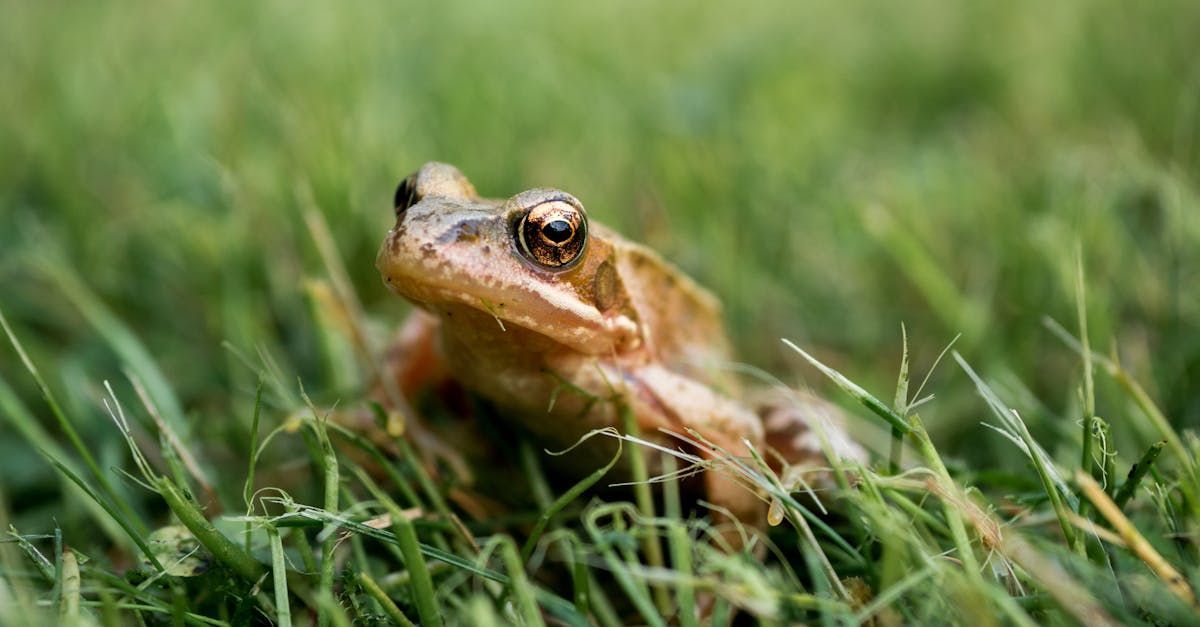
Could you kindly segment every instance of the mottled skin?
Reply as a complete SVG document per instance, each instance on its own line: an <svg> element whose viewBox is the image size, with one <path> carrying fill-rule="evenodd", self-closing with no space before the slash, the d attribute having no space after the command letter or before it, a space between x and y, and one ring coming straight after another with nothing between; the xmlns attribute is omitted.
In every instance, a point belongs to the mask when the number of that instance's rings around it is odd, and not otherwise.
<svg viewBox="0 0 1200 627"><path fill-rule="evenodd" d="M679 446L659 429L682 433L689 427L732 454L746 455L745 441L761 448L768 438L759 415L735 399L739 390L714 368L731 359L718 300L649 249L627 240L594 221L586 222L586 242L568 266L546 267L530 254L517 234L523 217L541 204L558 203L568 211L584 212L576 199L556 189L534 189L505 200L482 199L457 168L430 162L406 180L397 194L397 221L384 242L376 263L388 287L423 309L406 326L402 387L410 389L447 373L466 387L493 402L509 420L519 423L549 449L565 449L592 429L619 425L618 404L629 406L644 436ZM705 472L705 497L746 521L760 521L764 510L759 497L725 473ZM781 425L777 416L773 430L788 437L771 439L771 445L796 443L788 458L815 457L800 414L789 412ZM582 475L611 457L611 441L570 453L571 463Z"/></svg>

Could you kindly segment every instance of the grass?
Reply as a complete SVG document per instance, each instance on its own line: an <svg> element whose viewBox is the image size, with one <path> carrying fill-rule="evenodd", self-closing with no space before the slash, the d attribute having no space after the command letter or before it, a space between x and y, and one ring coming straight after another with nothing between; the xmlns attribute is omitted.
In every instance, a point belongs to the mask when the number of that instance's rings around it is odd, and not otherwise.
<svg viewBox="0 0 1200 627"><path fill-rule="evenodd" d="M462 623L688 623L696 606L719 618L739 611L765 623L1194 623L1200 493L1195 430L1200 421L1200 299L1194 298L1200 264L1200 76L1192 44L1200 16L1192 2L1091 2L845 6L775 2L682 9L668 3L407 5L359 1L317 7L281 3L15 5L0 27L0 309L8 342L0 342L0 613L5 622L241 624ZM580 197L593 216L660 250L721 297L741 360L845 405L857 434L877 452L868 466L835 469L857 482L809 495L750 459L707 462L758 486L773 504L764 560L721 549L725 537L666 480L657 501L640 494L632 503L552 480L536 442L512 447L513 491L531 498L498 513L462 497L470 491L420 445L376 441L329 418L375 414L365 391L407 306L385 292L373 267L395 183L428 158L455 162L485 194L503 196L534 185L558 185ZM382 431L404 424L383 412ZM932 367L954 337L953 356ZM609 483L600 468L584 482Z"/></svg>

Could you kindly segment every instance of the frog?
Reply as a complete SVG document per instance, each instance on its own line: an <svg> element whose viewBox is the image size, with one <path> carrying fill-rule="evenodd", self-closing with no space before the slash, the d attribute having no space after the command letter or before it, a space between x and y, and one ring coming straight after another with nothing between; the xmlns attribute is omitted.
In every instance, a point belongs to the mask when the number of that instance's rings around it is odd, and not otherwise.
<svg viewBox="0 0 1200 627"><path fill-rule="evenodd" d="M633 426L644 444L624 442L640 451L651 474L660 470L663 451L677 451L711 463L733 456L748 461L752 451L795 467L827 467L823 449L845 458L863 460L863 450L847 433L835 407L816 398L793 403L752 401L728 367L734 359L718 298L652 249L629 239L591 218L580 200L565 190L535 187L505 199L482 198L467 177L452 165L431 161L401 181L394 194L395 223L383 241L375 263L386 288L417 306L400 331L398 362L389 370L406 396L448 377L494 406L501 419L549 451L573 450L559 458L555 470L583 477L612 458L615 441L596 437L575 448L584 437L598 432L623 433ZM712 510L746 525L761 526L770 500L729 466L700 472L699 496L712 505ZM634 468L625 455L612 471L616 480L629 480ZM822 448L812 426L819 420L828 446Z"/></svg>

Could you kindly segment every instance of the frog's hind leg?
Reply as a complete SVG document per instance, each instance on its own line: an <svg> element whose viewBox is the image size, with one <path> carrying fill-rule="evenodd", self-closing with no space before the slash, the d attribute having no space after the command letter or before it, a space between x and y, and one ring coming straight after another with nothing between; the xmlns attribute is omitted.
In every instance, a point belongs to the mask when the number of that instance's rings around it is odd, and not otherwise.
<svg viewBox="0 0 1200 627"><path fill-rule="evenodd" d="M835 456L842 461L866 464L868 460L867 452L846 431L843 410L826 401L806 392L770 390L757 394L753 405L762 422L771 465L779 467L786 466L794 472L812 471L819 479L827 478L830 461L826 454Z"/></svg>
<svg viewBox="0 0 1200 627"><path fill-rule="evenodd" d="M704 496L719 515L715 517L727 542L736 550L742 547L741 528L755 529L763 527L767 506L754 483L740 471L733 459L748 460L750 455L747 444L761 450L763 435L759 419L748 408L717 392L707 385L657 365L648 365L630 373L626 380L636 383L630 389L636 415L644 434L662 428L673 433L694 447L693 451L705 460L708 467L702 475Z"/></svg>

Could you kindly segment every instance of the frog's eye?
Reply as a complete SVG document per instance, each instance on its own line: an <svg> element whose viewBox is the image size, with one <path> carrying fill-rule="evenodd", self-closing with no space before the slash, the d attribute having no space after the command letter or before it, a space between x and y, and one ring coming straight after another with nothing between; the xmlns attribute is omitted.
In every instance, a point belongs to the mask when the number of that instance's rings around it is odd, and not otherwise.
<svg viewBox="0 0 1200 627"><path fill-rule="evenodd" d="M414 173L400 182L395 192L394 201L395 214L398 217L407 209L420 200L417 193L417 174Z"/></svg>
<svg viewBox="0 0 1200 627"><path fill-rule="evenodd" d="M582 257L587 238L587 220L582 208L563 200L556 199L540 203L529 210L519 222L516 233L522 253L530 260L544 267L554 269L564 269Z"/></svg>

